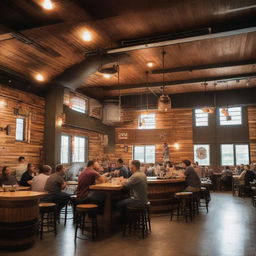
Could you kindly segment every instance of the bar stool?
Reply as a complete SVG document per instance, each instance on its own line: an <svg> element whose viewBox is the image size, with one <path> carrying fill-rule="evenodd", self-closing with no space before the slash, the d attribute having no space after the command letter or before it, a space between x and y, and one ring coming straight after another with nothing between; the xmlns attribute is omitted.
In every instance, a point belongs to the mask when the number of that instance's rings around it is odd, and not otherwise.
<svg viewBox="0 0 256 256"><path fill-rule="evenodd" d="M193 214L196 215L194 214L199 213L200 196L200 191L196 192L193 192L192 199L192 206Z"/></svg>
<svg viewBox="0 0 256 256"><path fill-rule="evenodd" d="M151 223L150 212L150 208L151 204L150 201L148 201L146 207L146 211L147 209L146 214L146 221L149 232L151 232Z"/></svg>
<svg viewBox="0 0 256 256"><path fill-rule="evenodd" d="M180 216L186 217L185 218L186 222L188 221L188 217L190 217L191 222L193 218L193 192L178 192L179 193L175 193L174 197L177 199L178 199L176 207L171 209L170 218L171 222L173 218L173 216L176 216L178 221Z"/></svg>
<svg viewBox="0 0 256 256"><path fill-rule="evenodd" d="M70 198L70 203L72 208L73 214L73 223L75 223L75 210L77 202L77 195L73 194L75 195L71 195Z"/></svg>
<svg viewBox="0 0 256 256"><path fill-rule="evenodd" d="M55 203L39 203L39 211L40 215L39 226L40 237L42 241L43 237L43 233L54 232L56 237L57 233L57 229L56 225L57 219L57 208Z"/></svg>
<svg viewBox="0 0 256 256"><path fill-rule="evenodd" d="M64 207L61 209L59 219L64 219L64 226L65 226L68 219L73 219L74 214L72 217L68 217L68 216L70 213L74 213L73 209L70 209L69 206L72 206L71 200L71 196L67 201ZM64 217L61 216L65 215L64 216Z"/></svg>
<svg viewBox="0 0 256 256"><path fill-rule="evenodd" d="M128 228L128 230L129 236L132 232L136 232L141 233L143 240L147 234L148 235L150 229L151 231L151 225L150 221L149 208L150 204L145 205L147 206L127 206L126 212L126 216L125 221L123 227L123 236L126 236L126 232Z"/></svg>
<svg viewBox="0 0 256 256"><path fill-rule="evenodd" d="M97 214L98 206L95 204L79 204L76 206L75 213L75 220L76 224L75 233L75 240L76 242L76 238L83 239L87 239L85 232L89 232L92 236L92 240L96 239L98 226L97 221ZM83 237L77 235L78 231L79 228L81 231L81 235L85 236Z"/></svg>
<svg viewBox="0 0 256 256"><path fill-rule="evenodd" d="M200 192L200 207L205 207L207 211L208 214L209 197L209 190L207 188L203 187L201 187ZM203 203L202 201L203 199Z"/></svg>

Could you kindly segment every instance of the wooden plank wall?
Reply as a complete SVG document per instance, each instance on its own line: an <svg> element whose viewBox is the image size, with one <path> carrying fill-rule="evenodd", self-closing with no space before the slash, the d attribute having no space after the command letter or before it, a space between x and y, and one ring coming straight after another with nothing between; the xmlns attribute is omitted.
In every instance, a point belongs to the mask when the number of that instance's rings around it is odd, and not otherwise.
<svg viewBox="0 0 256 256"><path fill-rule="evenodd" d="M45 111L45 103L44 99L36 95L21 91L2 85L0 85L0 100L5 102L8 105L4 106L0 106L0 127L5 127L10 124L11 128L11 134L7 136L5 131L0 131L0 166L4 166L6 165L13 166L17 164L17 160L19 156L24 156L28 162L30 162L36 165L43 163L43 147L44 133ZM14 113L14 108L18 108L20 113L23 115L31 115L31 119L30 142L19 142L15 140L16 122L16 117L17 117Z"/></svg>
<svg viewBox="0 0 256 256"><path fill-rule="evenodd" d="M250 155L251 161L252 161L256 162L256 106L249 106L248 109L248 115L249 131L250 149Z"/></svg>
<svg viewBox="0 0 256 256"><path fill-rule="evenodd" d="M65 126L63 127L62 128L62 132L71 136L84 136L88 137L89 143L89 154L88 156L89 160L100 158L102 158L104 154L103 134L100 134L100 133L82 129L70 127L69 126Z"/></svg>
<svg viewBox="0 0 256 256"><path fill-rule="evenodd" d="M193 162L193 146L192 123L192 109L174 109L164 113L150 110L148 113L156 113L156 128L159 129L170 129L172 133L172 136L168 136L168 140L166 142L169 144L170 150L171 161L175 162L179 162L184 159L189 159ZM147 113L144 111L130 111L126 110L128 111L124 111L123 118L125 124L117 128L116 129L116 134L124 129L138 129L138 118L141 113ZM139 145L136 143L132 144L128 143L127 144L116 144L115 156L123 158L127 162L132 159L132 145ZM159 138L159 143L155 144L156 146L156 161L162 161L162 149L163 147L162 142ZM180 148L175 150L174 143L179 143ZM128 152L124 152L124 147L126 145L128 146ZM152 136L158 136L156 129L155 133L156 134L152 133ZM150 137L147 141L147 145L150 140Z"/></svg>

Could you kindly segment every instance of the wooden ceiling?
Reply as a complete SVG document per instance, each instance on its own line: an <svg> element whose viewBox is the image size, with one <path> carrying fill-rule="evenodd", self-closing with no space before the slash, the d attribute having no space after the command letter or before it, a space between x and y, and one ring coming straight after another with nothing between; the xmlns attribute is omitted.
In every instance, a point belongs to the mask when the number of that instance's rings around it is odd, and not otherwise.
<svg viewBox="0 0 256 256"><path fill-rule="evenodd" d="M52 0L55 9L48 11L41 7L42 0L0 0L0 69L27 80L39 91L48 88L51 81L66 69L86 58L83 53L90 51L120 47L121 41L186 31L209 27L215 32L227 31L239 28L256 26L256 0L192 0L188 1L152 0L100 0L90 1L82 0L66 1ZM209 90L221 90L243 88L256 86L256 80L253 75L256 71L256 66L253 61L256 60L256 32L252 32L220 38L165 46L165 69L187 67L206 66L205 69L165 73L165 80L171 85L166 87L169 93L178 93ZM104 96L116 96L123 87L122 94L136 94L148 91L145 87L146 81L147 61L153 61L155 65L150 71L162 69L162 47L133 51L128 53L129 57L120 64L120 84L117 86L117 75L107 79L97 72L89 76L79 88L86 93L93 87L97 95L98 88L104 89ZM163 75L149 73L148 81L153 91L158 92ZM92 41L86 42L81 39L81 32L85 29L92 33ZM44 83L35 82L33 77L37 72L44 75L46 79ZM252 61L248 65L234 65L235 62ZM229 64L224 67L217 66L224 63ZM244 79L234 79L239 76L243 77L247 74ZM207 67L214 64L216 67Z"/></svg>

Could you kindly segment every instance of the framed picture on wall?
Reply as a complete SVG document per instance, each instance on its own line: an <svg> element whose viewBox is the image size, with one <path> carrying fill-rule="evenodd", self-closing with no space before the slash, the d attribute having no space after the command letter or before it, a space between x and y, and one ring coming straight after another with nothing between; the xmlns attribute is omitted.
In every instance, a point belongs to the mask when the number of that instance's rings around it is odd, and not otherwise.
<svg viewBox="0 0 256 256"><path fill-rule="evenodd" d="M199 165L206 165L206 166L210 165L210 149L208 144L196 144L198 145L194 145L194 160L196 163L197 161Z"/></svg>

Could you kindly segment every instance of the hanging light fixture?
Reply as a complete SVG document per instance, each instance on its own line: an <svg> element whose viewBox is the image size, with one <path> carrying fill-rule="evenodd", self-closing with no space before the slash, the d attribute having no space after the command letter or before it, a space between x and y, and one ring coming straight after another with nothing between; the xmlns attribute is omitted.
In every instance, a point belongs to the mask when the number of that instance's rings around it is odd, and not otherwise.
<svg viewBox="0 0 256 256"><path fill-rule="evenodd" d="M202 108L202 111L205 113L211 114L215 112L215 108L213 107L206 107ZM207 84L206 82L203 84L205 88L205 94L206 94L208 82ZM215 94L214 96L214 106L215 104Z"/></svg>
<svg viewBox="0 0 256 256"><path fill-rule="evenodd" d="M164 73L165 65L165 55L166 53L163 48L162 56L162 60L163 72L162 76L163 80L162 94L159 98L158 103L158 110L161 111L165 112L171 109L171 100L168 94L165 93L165 71Z"/></svg>

